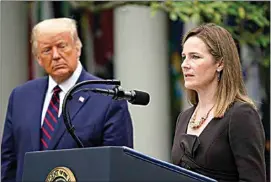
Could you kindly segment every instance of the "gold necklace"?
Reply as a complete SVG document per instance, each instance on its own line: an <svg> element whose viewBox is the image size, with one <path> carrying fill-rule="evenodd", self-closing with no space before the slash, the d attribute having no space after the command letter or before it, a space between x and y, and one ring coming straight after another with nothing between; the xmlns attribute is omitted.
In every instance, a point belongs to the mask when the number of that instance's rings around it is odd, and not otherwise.
<svg viewBox="0 0 271 182"><path fill-rule="evenodd" d="M200 117L202 118L198 121L196 121L196 117L197 113L199 107L198 106L193 116L190 120L189 123L189 127L192 129L197 129L205 122L208 117L210 112L213 108L214 107L213 105L207 113L205 117Z"/></svg>

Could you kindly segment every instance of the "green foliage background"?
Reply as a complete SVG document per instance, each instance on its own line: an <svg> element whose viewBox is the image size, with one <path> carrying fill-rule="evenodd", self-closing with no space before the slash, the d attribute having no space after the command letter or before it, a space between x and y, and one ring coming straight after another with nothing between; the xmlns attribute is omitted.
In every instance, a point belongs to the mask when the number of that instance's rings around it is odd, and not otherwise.
<svg viewBox="0 0 271 182"><path fill-rule="evenodd" d="M262 48L263 59L259 60L259 64L269 68L270 64L270 1L256 1L252 2L246 1L150 1L146 2L138 1L121 1L99 2L92 1L88 2L71 1L75 8L85 8L93 12L98 12L107 9L123 6L128 4L132 4L151 7L151 16L154 16L157 11L160 10L167 12L171 20L176 21L182 21L184 22L191 21L198 23L203 23L210 22L215 23L224 27L231 32L232 36L241 44L247 44L251 46L257 46ZM229 17L236 20L229 25L226 23Z"/></svg>

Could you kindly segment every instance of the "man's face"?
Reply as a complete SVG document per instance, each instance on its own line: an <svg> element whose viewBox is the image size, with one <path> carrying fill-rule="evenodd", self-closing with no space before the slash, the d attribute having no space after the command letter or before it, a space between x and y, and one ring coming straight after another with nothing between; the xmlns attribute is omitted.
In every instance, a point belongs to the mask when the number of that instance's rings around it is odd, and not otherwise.
<svg viewBox="0 0 271 182"><path fill-rule="evenodd" d="M75 70L77 66L78 59L80 55L80 51L75 42L72 38L70 32L66 32L54 33L56 32L49 33L40 33L37 37L37 58L38 62L53 79L58 83L60 83L68 79L72 75Z"/></svg>

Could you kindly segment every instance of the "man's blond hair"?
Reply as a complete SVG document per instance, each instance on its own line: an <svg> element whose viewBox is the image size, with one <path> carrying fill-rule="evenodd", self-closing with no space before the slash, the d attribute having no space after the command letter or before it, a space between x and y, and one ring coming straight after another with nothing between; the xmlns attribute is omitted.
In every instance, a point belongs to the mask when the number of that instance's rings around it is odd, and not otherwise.
<svg viewBox="0 0 271 182"><path fill-rule="evenodd" d="M68 18L55 18L51 19L47 19L38 23L38 24L33 27L31 36L32 52L35 57L37 56L37 37L44 32L70 32L72 40L76 43L76 47L77 45L80 50L82 48L82 44L77 32L76 21L72 19Z"/></svg>

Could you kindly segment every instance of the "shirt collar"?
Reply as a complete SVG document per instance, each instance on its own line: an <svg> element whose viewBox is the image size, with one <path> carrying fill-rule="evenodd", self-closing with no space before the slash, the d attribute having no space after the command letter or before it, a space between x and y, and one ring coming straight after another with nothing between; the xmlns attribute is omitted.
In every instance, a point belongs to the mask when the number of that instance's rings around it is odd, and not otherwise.
<svg viewBox="0 0 271 182"><path fill-rule="evenodd" d="M82 66L80 61L78 61L77 67L75 71L73 73L68 79L63 82L59 84L58 84L62 91L66 94L70 88L72 88L76 83L80 76L82 70ZM53 93L53 89L57 84L50 75L49 77L48 88L48 92Z"/></svg>

